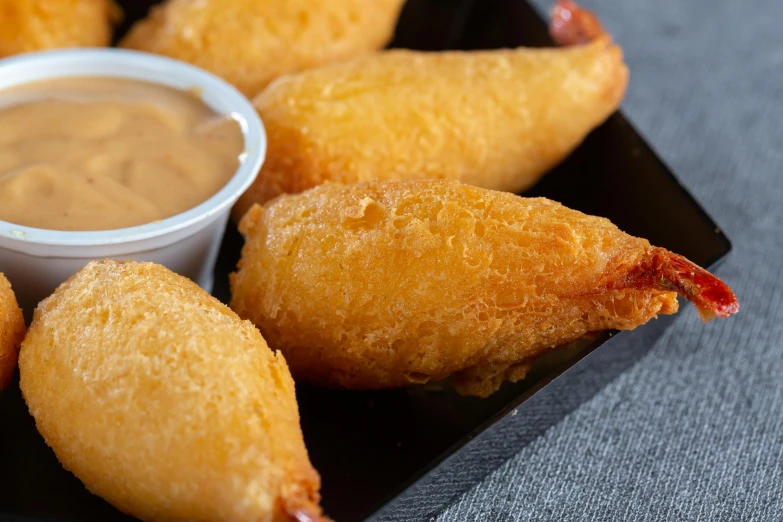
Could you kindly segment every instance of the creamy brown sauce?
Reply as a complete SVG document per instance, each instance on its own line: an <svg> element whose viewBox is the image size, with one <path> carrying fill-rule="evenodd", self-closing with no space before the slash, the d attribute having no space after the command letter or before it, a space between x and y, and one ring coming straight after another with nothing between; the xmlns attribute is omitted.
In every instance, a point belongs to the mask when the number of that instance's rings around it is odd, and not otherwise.
<svg viewBox="0 0 783 522"><path fill-rule="evenodd" d="M217 114L193 94L163 86L134 80L84 77L39 82L0 91L0 220L26 226L57 230L106 230L141 225L181 213L203 202L219 191L235 173L241 160L244 144L240 126L235 120Z"/></svg>

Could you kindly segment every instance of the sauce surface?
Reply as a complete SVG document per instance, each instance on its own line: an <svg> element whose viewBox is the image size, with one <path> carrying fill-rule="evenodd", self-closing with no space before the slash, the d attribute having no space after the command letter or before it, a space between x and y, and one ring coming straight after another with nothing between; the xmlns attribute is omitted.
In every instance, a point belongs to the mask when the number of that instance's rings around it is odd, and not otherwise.
<svg viewBox="0 0 783 522"><path fill-rule="evenodd" d="M230 117L217 114L194 94L155 84L125 79L82 77L37 82L0 91L0 220L31 227L71 231L108 230L145 224L181 213L203 202L219 191L234 175L243 156L244 140L239 123Z"/></svg>

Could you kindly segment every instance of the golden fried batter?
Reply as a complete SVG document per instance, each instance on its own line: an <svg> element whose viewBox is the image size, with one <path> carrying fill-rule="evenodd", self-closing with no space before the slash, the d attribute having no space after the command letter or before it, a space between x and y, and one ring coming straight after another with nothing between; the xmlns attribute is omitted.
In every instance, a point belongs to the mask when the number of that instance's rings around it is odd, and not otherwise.
<svg viewBox="0 0 783 522"><path fill-rule="evenodd" d="M25 335L25 325L22 312L18 305L10 284L1 272L0 275L0 390L7 386L12 377L17 364L17 357L20 345Z"/></svg>
<svg viewBox="0 0 783 522"><path fill-rule="evenodd" d="M33 51L60 48L109 46L111 38L113 23L121 17L118 7L110 0L0 0L0 57Z"/></svg>
<svg viewBox="0 0 783 522"><path fill-rule="evenodd" d="M527 198L446 181L390 181L349 185L325 184L298 195L282 196L263 207L253 206L240 224L247 239L237 273L232 275L233 309L242 317L254 321L272 347L282 350L296 378L322 385L359 389L396 387L442 379L458 372L459 382L472 383L465 391L486 396L504 379L521 378L531 358L595 330L635 328L658 315L677 311L676 291L694 302L705 319L737 311L736 299L726 285L684 258L624 233L606 219L586 215L542 198Z"/></svg>
<svg viewBox="0 0 783 522"><path fill-rule="evenodd" d="M20 386L36 425L65 468L69 469L91 490L125 512L144 520L283 522L322 519L317 505L320 478L311 465L303 442L293 382L282 355L272 353L257 330L189 280L153 263L91 262L39 305L20 353Z"/></svg>
<svg viewBox="0 0 783 522"><path fill-rule="evenodd" d="M236 206L233 217L239 218L252 203L262 203L282 193L297 193L329 180L346 183L379 179L451 179L486 188L518 192L531 186L548 170L568 155L592 130L616 110L624 94L629 75L620 50L603 31L588 44L563 48L431 53L394 50L324 68L308 71L278 80L253 101L268 131L268 155L257 180ZM581 18L569 17L572 24Z"/></svg>
<svg viewBox="0 0 783 522"><path fill-rule="evenodd" d="M169 0L161 6L154 9L149 17L137 23L123 40L121 46L170 56L199 66L224 78L248 96L256 95L272 80L284 74L354 57L383 47L391 38L403 0Z"/></svg>

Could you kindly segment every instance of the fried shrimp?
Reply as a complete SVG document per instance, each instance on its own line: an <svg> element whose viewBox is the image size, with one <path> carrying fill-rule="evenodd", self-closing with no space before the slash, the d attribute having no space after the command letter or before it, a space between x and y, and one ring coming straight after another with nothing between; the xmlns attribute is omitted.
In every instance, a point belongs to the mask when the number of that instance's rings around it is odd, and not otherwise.
<svg viewBox="0 0 783 522"><path fill-rule="evenodd" d="M51 49L77 47L95 47L108 46L111 40L113 24L122 16L119 8L110 0L0 0L0 58L26 52Z"/></svg>
<svg viewBox="0 0 783 522"><path fill-rule="evenodd" d="M281 75L351 58L382 48L391 38L403 0L170 0L154 9L149 17L135 24L120 46L169 56L197 65L218 75L233 84L247 96L254 96L272 80Z"/></svg>
<svg viewBox="0 0 783 522"><path fill-rule="evenodd" d="M8 385L16 368L18 351L25 334L25 325L22 312L18 305L10 284L1 272L0 275L0 391Z"/></svg>
<svg viewBox="0 0 783 522"><path fill-rule="evenodd" d="M39 430L64 467L72 472L92 491L123 511L143 520L280 521L323 521L318 507L320 478L309 462L301 432L293 381L282 355L271 351L258 331L192 282L158 265L147 263L105 261L87 265L39 305L20 353L20 387Z"/></svg>
<svg viewBox="0 0 783 522"><path fill-rule="evenodd" d="M589 133L619 107L629 76L619 48L591 15L572 6L567 16L563 2L553 14L552 29L561 44L579 44L562 48L433 53L393 50L280 79L253 100L265 124L269 142L267 158L257 180L237 204L233 215L237 219L254 203L262 203L282 193L297 193L327 181L347 183L383 179L451 179L486 188L519 192L533 185L543 174L566 157ZM584 26L589 38L577 39L573 25Z"/></svg>
<svg viewBox="0 0 783 522"><path fill-rule="evenodd" d="M587 333L607 329L632 329L659 315L677 312L677 292L694 303L704 319L729 316L738 310L736 298L728 287L712 275L682 257L622 232L607 219L585 215L544 198L527 198L446 181L388 181L349 185L325 184L297 195L282 196L262 207L254 206L240 222L246 240L238 270L232 277L232 308L242 317L254 321L272 347L282 350L296 379L327 386L355 389L391 388L454 377L465 393L488 395L504 381L521 379L531 360L546 351L577 339Z"/></svg>

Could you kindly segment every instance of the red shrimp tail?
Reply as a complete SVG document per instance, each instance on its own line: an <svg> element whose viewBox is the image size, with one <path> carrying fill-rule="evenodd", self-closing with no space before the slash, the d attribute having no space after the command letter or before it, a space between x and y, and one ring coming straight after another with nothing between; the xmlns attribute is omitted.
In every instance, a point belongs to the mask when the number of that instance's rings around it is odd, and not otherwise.
<svg viewBox="0 0 783 522"><path fill-rule="evenodd" d="M739 311L739 303L733 291L719 279L707 271L683 257L662 248L655 247L645 257L644 261L631 270L623 280L612 283L612 287L653 288L666 291L675 291L695 305L701 318L706 322L716 317L727 318Z"/></svg>
<svg viewBox="0 0 783 522"><path fill-rule="evenodd" d="M292 522L333 522L328 518L321 514L319 509L298 508L288 512L288 515Z"/></svg>
<svg viewBox="0 0 783 522"><path fill-rule="evenodd" d="M551 36L558 45L565 46L580 45L589 43L607 34L599 20L591 11L581 8L571 0L558 0L551 12L549 31Z"/></svg>
<svg viewBox="0 0 783 522"><path fill-rule="evenodd" d="M314 503L311 499L290 499L284 502L284 510L291 522L332 522L331 519L323 515L321 509L317 503L317 499Z"/></svg>

